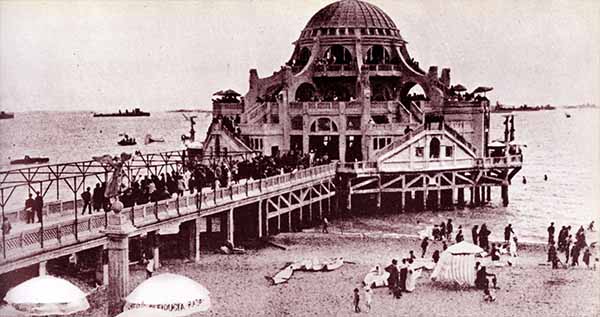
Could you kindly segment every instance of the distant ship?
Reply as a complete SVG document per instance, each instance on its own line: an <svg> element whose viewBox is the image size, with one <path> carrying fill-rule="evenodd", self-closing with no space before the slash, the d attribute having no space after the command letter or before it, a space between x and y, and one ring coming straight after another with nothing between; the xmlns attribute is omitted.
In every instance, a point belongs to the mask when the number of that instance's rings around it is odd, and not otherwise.
<svg viewBox="0 0 600 317"><path fill-rule="evenodd" d="M0 111L0 119L10 119L14 118L14 113L9 113L2 111Z"/></svg>
<svg viewBox="0 0 600 317"><path fill-rule="evenodd" d="M45 163L49 162L49 158L45 157L31 157L27 155L25 155L23 159L18 159L10 161L10 164L36 164Z"/></svg>
<svg viewBox="0 0 600 317"><path fill-rule="evenodd" d="M530 106L526 105L518 106L508 106L497 103L495 107L493 108L492 108L491 112L498 113L510 112L517 111L535 111L550 110L554 110L557 108L555 107L550 105L540 106Z"/></svg>
<svg viewBox="0 0 600 317"><path fill-rule="evenodd" d="M151 115L149 114L151 113L142 111L138 108L133 109L132 111L126 110L123 113L120 109L118 113L95 113L94 112L93 117L147 117Z"/></svg>

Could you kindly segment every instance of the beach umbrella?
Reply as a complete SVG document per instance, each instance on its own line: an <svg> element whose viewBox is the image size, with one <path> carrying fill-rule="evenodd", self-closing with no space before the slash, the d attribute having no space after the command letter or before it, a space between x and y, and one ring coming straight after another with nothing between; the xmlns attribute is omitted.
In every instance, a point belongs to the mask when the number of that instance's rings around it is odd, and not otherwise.
<svg viewBox="0 0 600 317"><path fill-rule="evenodd" d="M155 309L144 307L140 307L142 308L137 308L125 311L114 317L169 317L171 316L169 312L162 310Z"/></svg>
<svg viewBox="0 0 600 317"><path fill-rule="evenodd" d="M231 89L230 89L223 91L224 90L220 90L214 93L213 95L222 96L233 96L238 97L236 96L241 96L239 93Z"/></svg>
<svg viewBox="0 0 600 317"><path fill-rule="evenodd" d="M452 245L447 248L446 252L450 253L451 254L476 254L484 252L484 250L480 247L474 244L470 243L466 241L462 241L460 242Z"/></svg>
<svg viewBox="0 0 600 317"><path fill-rule="evenodd" d="M169 273L156 275L144 281L126 297L125 310L130 310L136 308L148 308L161 310L169 313L169 316L175 317L188 316L195 313L209 310L211 306L209 292L204 286L189 278L181 275Z"/></svg>
<svg viewBox="0 0 600 317"><path fill-rule="evenodd" d="M505 143L498 140L495 140L488 144L489 149L490 148L501 148L505 147Z"/></svg>
<svg viewBox="0 0 600 317"><path fill-rule="evenodd" d="M453 86L452 90L453 90L457 92L467 91L467 88L464 86L460 84L459 84L455 86Z"/></svg>
<svg viewBox="0 0 600 317"><path fill-rule="evenodd" d="M9 290L4 299L9 304L17 310L33 316L50 315L67 315L86 310L90 307L86 298L86 294L77 287L68 281L54 276L46 275L33 278L22 283Z"/></svg>
<svg viewBox="0 0 600 317"><path fill-rule="evenodd" d="M479 86L471 94L482 93L486 94L485 93L490 91L493 90L493 87L489 87Z"/></svg>

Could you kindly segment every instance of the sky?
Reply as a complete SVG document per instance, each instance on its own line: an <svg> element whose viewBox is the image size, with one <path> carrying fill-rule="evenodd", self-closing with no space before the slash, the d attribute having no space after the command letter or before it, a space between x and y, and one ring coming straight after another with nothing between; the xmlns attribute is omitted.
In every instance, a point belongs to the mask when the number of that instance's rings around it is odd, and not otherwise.
<svg viewBox="0 0 600 317"><path fill-rule="evenodd" d="M291 58L294 42L312 15L332 1L316 0L220 0L152 2L148 1L0 1L0 110L9 111L52 110L114 110L136 106L151 111L185 108L210 108L212 92L230 87L244 94L248 91L249 68L257 68L260 77L269 76ZM580 104L585 102L600 103L600 1L592 0L478 0L371 0L394 20L404 39L408 41L408 51L425 70L431 65L451 68L452 84L460 83L471 89L481 85L495 87L488 97L506 104Z"/></svg>

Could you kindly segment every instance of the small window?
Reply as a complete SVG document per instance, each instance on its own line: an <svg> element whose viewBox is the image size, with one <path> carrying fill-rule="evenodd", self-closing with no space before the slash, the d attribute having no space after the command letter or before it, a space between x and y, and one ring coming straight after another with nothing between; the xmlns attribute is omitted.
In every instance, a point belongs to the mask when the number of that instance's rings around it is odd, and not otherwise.
<svg viewBox="0 0 600 317"><path fill-rule="evenodd" d="M317 31L316 29L312 31L312 36L314 37L318 35L318 29Z"/></svg>
<svg viewBox="0 0 600 317"><path fill-rule="evenodd" d="M335 34L336 36L336 29L334 28L330 28L328 31L328 35L334 36Z"/></svg>
<svg viewBox="0 0 600 317"><path fill-rule="evenodd" d="M296 116L291 119L291 129L294 130L303 130L303 120L302 116Z"/></svg>
<svg viewBox="0 0 600 317"><path fill-rule="evenodd" d="M339 34L341 35L345 35L346 33L346 29L342 28L340 29L339 30Z"/></svg>
<svg viewBox="0 0 600 317"><path fill-rule="evenodd" d="M373 148L374 150L378 150L378 140L377 138L373 138Z"/></svg>
<svg viewBox="0 0 600 317"><path fill-rule="evenodd" d="M354 29L350 28L348 30L348 34L352 35L356 34L355 33Z"/></svg>
<svg viewBox="0 0 600 317"><path fill-rule="evenodd" d="M363 35L367 35L367 29L363 28L361 30L361 34Z"/></svg>
<svg viewBox="0 0 600 317"><path fill-rule="evenodd" d="M277 114L271 114L271 122L275 124L278 124L279 122L279 115Z"/></svg>
<svg viewBox="0 0 600 317"><path fill-rule="evenodd" d="M416 153L415 153L417 157L423 157L424 155L424 148L422 147L417 147L416 149Z"/></svg>
<svg viewBox="0 0 600 317"><path fill-rule="evenodd" d="M446 146L445 149L445 153L446 157L452 157L453 155L453 147L451 146Z"/></svg>
<svg viewBox="0 0 600 317"><path fill-rule="evenodd" d="M391 35L390 32L390 30L389 29L385 29L385 34L389 36Z"/></svg>
<svg viewBox="0 0 600 317"><path fill-rule="evenodd" d="M221 219L218 217L212 217L211 220L211 232L221 232Z"/></svg>
<svg viewBox="0 0 600 317"><path fill-rule="evenodd" d="M381 149L385 147L386 145L386 139L384 138L379 138L379 149Z"/></svg>
<svg viewBox="0 0 600 317"><path fill-rule="evenodd" d="M347 130L360 130L361 126L361 117L357 116L348 116L347 119Z"/></svg>
<svg viewBox="0 0 600 317"><path fill-rule="evenodd" d="M321 29L320 30L320 35L327 35L327 29L323 28Z"/></svg>

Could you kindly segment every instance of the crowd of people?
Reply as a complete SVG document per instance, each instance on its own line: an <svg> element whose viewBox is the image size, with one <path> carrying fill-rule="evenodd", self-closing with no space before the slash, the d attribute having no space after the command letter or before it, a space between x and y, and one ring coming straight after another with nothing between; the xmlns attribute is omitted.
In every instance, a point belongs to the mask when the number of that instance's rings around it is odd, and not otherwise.
<svg viewBox="0 0 600 317"><path fill-rule="evenodd" d="M579 266L579 261L580 255L587 268L588 266L589 269L592 255L590 247L586 241L585 230L583 226L580 227L575 234L575 239L571 233L571 226L562 226L555 241L555 235L556 229L552 221L550 225L547 229L548 235L548 243L547 262L551 263L553 269L557 269L562 266L564 268L569 267L569 260L571 260L571 267ZM562 262L559 257L559 252L563 252L565 255L565 263ZM588 231L594 231L594 220L588 226Z"/></svg>

